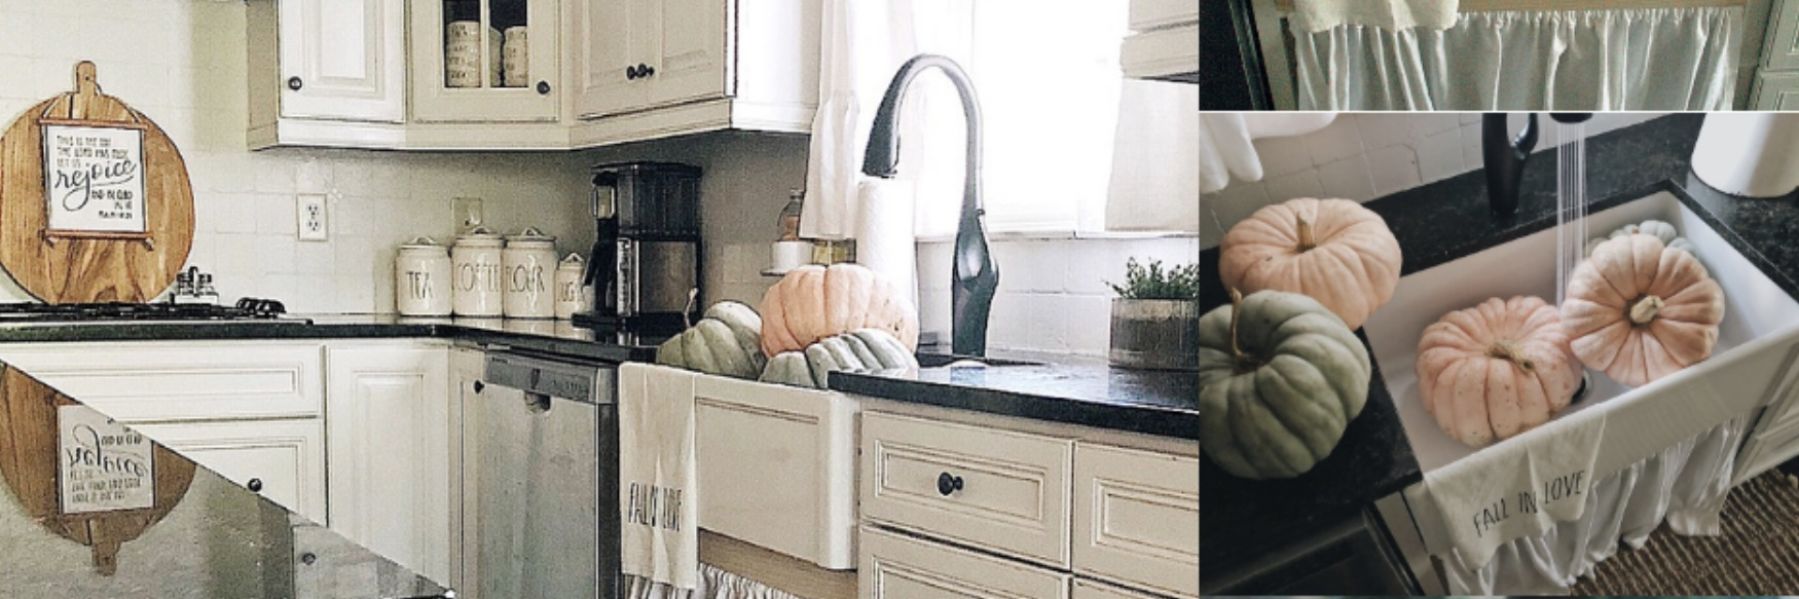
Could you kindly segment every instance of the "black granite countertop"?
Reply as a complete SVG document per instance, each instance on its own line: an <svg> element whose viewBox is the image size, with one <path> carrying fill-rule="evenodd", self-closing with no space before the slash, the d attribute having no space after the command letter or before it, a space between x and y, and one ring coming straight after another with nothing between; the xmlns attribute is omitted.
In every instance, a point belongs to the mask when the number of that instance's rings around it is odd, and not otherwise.
<svg viewBox="0 0 1799 599"><path fill-rule="evenodd" d="M158 498L148 512L164 514L118 546L107 573L90 547L56 531L62 518L104 517L96 526L113 528L115 535L138 529L143 512L63 510L53 482L48 490L33 473L55 475L64 453L55 440L65 418L80 418L85 406L22 372L0 364L0 428L11 442L0 442L7 463L0 465L0 518L0 597L128 597L149 599L203 597L292 597L297 599L404 598L419 599L453 597L445 588L342 537L175 453L147 440L141 453L128 441L101 446L111 464L151 463L154 467L145 475ZM108 434L109 440L128 436Z"/></svg>
<svg viewBox="0 0 1799 599"><path fill-rule="evenodd" d="M382 314L294 314L284 319L183 323L171 322L141 323L121 321L0 325L0 343L23 342L125 341L185 339L218 339L440 338L611 362L654 360L655 345L663 339L606 333L556 320L480 318L413 318Z"/></svg>
<svg viewBox="0 0 1799 599"><path fill-rule="evenodd" d="M1054 356L1051 364L978 367L931 367L907 374L874 374L830 373L829 388L850 393L922 404L1187 439L1198 440L1198 372L1148 371L1108 367L1103 360Z"/></svg>
<svg viewBox="0 0 1799 599"><path fill-rule="evenodd" d="M1303 477L1278 481L1251 481L1230 476L1208 462L1202 465L1201 508L1201 553L1206 572L1226 572L1371 506L1372 501L1421 480L1421 472L1376 365L1365 410L1348 428L1334 452ZM1799 234L1799 208L1788 202L1732 198L1688 182L1691 151L1704 115L1675 114L1594 136L1586 142L1588 209L1597 211L1661 191L1673 193L1711 223L1789 291L1799 293L1799 249L1788 242ZM1385 218L1402 248L1404 274L1411 274L1553 226L1556 197L1556 159L1553 153L1539 153L1527 164L1517 213L1500 218L1489 211L1483 171L1477 170L1372 200L1363 205ZM1218 249L1202 250L1201 314L1229 301L1217 275ZM1216 242L1206 237L1201 246Z"/></svg>

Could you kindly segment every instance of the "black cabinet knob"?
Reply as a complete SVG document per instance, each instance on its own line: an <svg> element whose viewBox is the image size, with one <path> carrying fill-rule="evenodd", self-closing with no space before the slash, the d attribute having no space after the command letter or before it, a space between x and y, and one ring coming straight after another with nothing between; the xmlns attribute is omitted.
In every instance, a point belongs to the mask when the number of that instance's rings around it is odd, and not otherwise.
<svg viewBox="0 0 1799 599"><path fill-rule="evenodd" d="M626 75L628 80L634 80L638 78L639 74L636 66L626 66Z"/></svg>
<svg viewBox="0 0 1799 599"><path fill-rule="evenodd" d="M640 63L637 68L640 77L647 77L652 76L656 73L653 67Z"/></svg>
<svg viewBox="0 0 1799 599"><path fill-rule="evenodd" d="M536 85L536 91L541 95L548 95L551 91L551 86L545 81L539 81Z"/></svg>
<svg viewBox="0 0 1799 599"><path fill-rule="evenodd" d="M288 88L291 90L298 91L303 87L303 83L302 79L296 76L293 76L288 79L286 83Z"/></svg>
<svg viewBox="0 0 1799 599"><path fill-rule="evenodd" d="M300 555L299 558L302 564L310 566L317 562L317 558L316 554L309 552L305 552Z"/></svg>
<svg viewBox="0 0 1799 599"><path fill-rule="evenodd" d="M258 478L253 478L248 481L246 485L248 489L254 492L261 492L264 486L262 481Z"/></svg>
<svg viewBox="0 0 1799 599"><path fill-rule="evenodd" d="M944 496L949 496L955 492L962 490L964 486L964 482L962 478L958 476L954 476L947 472L942 472L937 479L937 488L940 494Z"/></svg>
<svg viewBox="0 0 1799 599"><path fill-rule="evenodd" d="M478 380L473 382L473 389L475 393L479 394L483 392L486 385L481 381Z"/></svg>

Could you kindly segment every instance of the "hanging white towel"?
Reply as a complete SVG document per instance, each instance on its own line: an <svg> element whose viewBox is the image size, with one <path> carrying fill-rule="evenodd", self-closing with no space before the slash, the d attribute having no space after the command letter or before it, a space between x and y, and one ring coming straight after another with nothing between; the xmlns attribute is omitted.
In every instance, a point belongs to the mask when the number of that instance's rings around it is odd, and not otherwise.
<svg viewBox="0 0 1799 599"><path fill-rule="evenodd" d="M1444 29L1456 24L1459 4L1458 0L1294 0L1294 13L1292 19L1295 27L1304 32L1317 32L1343 25L1358 25L1376 27L1388 30L1398 30L1418 27L1430 29Z"/></svg>
<svg viewBox="0 0 1799 599"><path fill-rule="evenodd" d="M636 576L685 590L698 588L697 481L694 416L694 372L640 363L627 363L619 368L619 508L621 516L621 571L628 576Z"/></svg>
<svg viewBox="0 0 1799 599"><path fill-rule="evenodd" d="M1542 534L1557 522L1582 518L1597 475L1593 470L1607 418L1603 410L1591 410L1574 417L1551 421L1526 436L1514 437L1424 474L1424 489L1438 509L1444 528L1461 558L1474 565L1485 565L1499 547L1511 539Z"/></svg>
<svg viewBox="0 0 1799 599"><path fill-rule="evenodd" d="M1233 175L1242 180L1257 181L1263 176L1258 156L1248 132L1242 115L1235 113L1203 113L1199 115L1200 123L1199 166L1200 192L1207 193L1222 189L1228 185Z"/></svg>

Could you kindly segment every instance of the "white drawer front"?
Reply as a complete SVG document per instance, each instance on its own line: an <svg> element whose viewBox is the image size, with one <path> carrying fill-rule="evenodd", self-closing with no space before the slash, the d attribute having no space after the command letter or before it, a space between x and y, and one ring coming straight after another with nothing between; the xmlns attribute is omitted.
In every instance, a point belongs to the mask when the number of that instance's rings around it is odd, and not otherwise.
<svg viewBox="0 0 1799 599"><path fill-rule="evenodd" d="M858 574L859 596L863 599L1059 599L1068 597L1069 575L1012 561L905 536L901 534L866 526L862 530L861 558Z"/></svg>
<svg viewBox="0 0 1799 599"><path fill-rule="evenodd" d="M317 416L322 413L322 388L321 351L318 345L207 343L124 342L65 344L20 344L0 346L1 359L120 421L133 422Z"/></svg>
<svg viewBox="0 0 1799 599"><path fill-rule="evenodd" d="M160 424L136 425L134 429L237 484L260 489L259 494L322 525L326 523L324 423L318 419Z"/></svg>
<svg viewBox="0 0 1799 599"><path fill-rule="evenodd" d="M1071 599L1159 599L1152 595L1103 583L1078 578L1073 581Z"/></svg>
<svg viewBox="0 0 1799 599"><path fill-rule="evenodd" d="M1073 441L880 413L864 413L863 430L862 510L866 519L1062 568L1068 568L1069 475L1073 450ZM939 488L945 475L961 484L946 495Z"/></svg>
<svg viewBox="0 0 1799 599"><path fill-rule="evenodd" d="M1199 481L1198 464L1195 458L1081 443L1076 446L1074 467L1075 513L1073 528L1074 571L1161 592L1187 596L1198 596Z"/></svg>

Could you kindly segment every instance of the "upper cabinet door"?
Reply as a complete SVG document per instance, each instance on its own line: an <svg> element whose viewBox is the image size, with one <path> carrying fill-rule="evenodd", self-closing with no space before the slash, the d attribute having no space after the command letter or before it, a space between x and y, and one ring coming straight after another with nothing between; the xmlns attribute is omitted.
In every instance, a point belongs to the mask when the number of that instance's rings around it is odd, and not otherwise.
<svg viewBox="0 0 1799 599"><path fill-rule="evenodd" d="M643 80L649 89L649 104L655 106L731 96L732 64L727 53L735 44L733 38L736 27L729 26L734 16L735 3L727 0L669 0L653 3L660 11L657 43L653 53L644 62L653 68Z"/></svg>
<svg viewBox="0 0 1799 599"><path fill-rule="evenodd" d="M405 0L280 0L279 5L279 55L281 82L280 113L282 117L387 122L404 122L405 48Z"/></svg>
<svg viewBox="0 0 1799 599"><path fill-rule="evenodd" d="M575 13L580 63L577 72L577 98L574 111L580 117L595 117L632 111L645 106L648 101L648 90L638 82L637 66L655 45L658 11L655 0L570 0L578 4Z"/></svg>
<svg viewBox="0 0 1799 599"><path fill-rule="evenodd" d="M557 0L425 0L412 4L410 36L414 120L422 122L490 122L555 121L558 115L561 86L559 66L559 21Z"/></svg>

